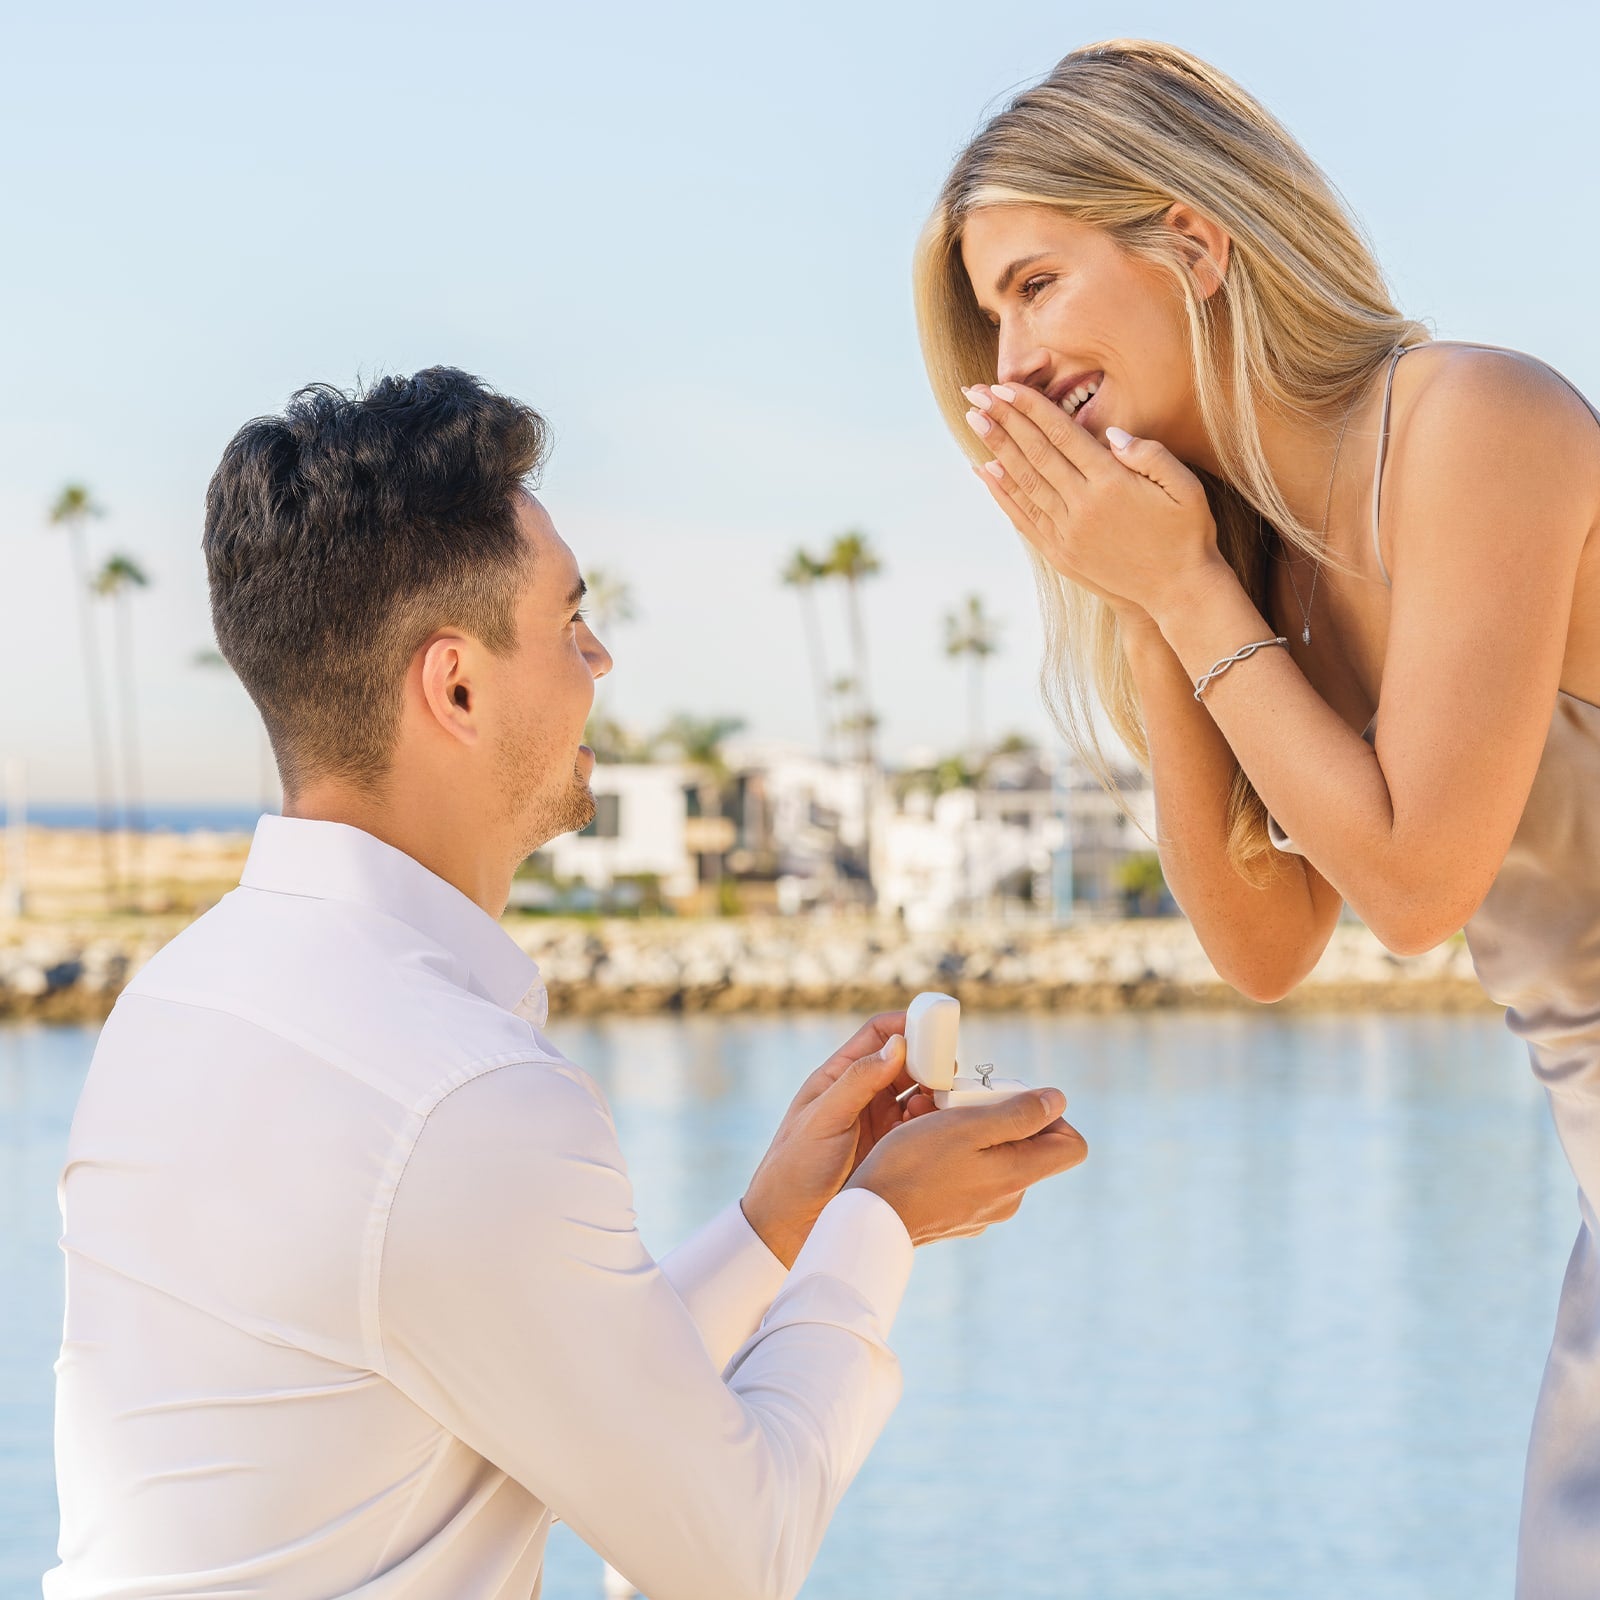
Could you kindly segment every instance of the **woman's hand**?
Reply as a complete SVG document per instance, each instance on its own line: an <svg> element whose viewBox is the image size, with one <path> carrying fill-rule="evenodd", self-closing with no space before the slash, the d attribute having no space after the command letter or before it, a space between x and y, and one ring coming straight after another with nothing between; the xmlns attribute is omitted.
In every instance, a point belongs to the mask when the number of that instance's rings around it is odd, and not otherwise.
<svg viewBox="0 0 1600 1600"><path fill-rule="evenodd" d="M966 419L995 457L976 473L1020 533L1055 571L1106 599L1129 624L1148 616L1158 622L1173 602L1226 565L1217 548L1215 527L1200 479L1156 441L1131 438L1119 429L1107 429L1109 449L1037 391L1018 385L977 386L964 391L973 406Z"/></svg>

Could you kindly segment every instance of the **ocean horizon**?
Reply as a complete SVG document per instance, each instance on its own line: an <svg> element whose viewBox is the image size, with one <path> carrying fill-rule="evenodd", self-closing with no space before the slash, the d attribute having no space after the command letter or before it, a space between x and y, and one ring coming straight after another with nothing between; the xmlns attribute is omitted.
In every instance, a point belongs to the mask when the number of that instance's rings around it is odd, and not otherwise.
<svg viewBox="0 0 1600 1600"><path fill-rule="evenodd" d="M262 814L278 814L277 806L265 807L259 801L251 803L150 803L142 808L141 824L136 830L121 807L112 812L112 827L117 830L144 832L252 832ZM98 810L93 802L30 802L24 814L29 825L52 828L94 830L97 826ZM10 824L10 808L0 805L0 823Z"/></svg>

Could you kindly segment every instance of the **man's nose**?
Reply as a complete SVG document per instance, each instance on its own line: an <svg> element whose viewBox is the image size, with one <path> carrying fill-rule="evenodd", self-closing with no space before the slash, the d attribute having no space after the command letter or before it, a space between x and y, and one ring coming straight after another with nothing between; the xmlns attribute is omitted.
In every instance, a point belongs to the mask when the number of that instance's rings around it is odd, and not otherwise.
<svg viewBox="0 0 1600 1600"><path fill-rule="evenodd" d="M613 666L613 659L604 645L596 638L592 636L591 649L587 652L589 665L592 677L597 680L609 674Z"/></svg>

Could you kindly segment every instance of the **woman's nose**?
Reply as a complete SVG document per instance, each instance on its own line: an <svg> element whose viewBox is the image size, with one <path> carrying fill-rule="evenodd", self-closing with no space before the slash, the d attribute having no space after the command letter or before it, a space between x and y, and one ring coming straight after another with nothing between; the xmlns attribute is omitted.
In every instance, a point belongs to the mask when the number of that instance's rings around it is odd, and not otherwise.
<svg viewBox="0 0 1600 1600"><path fill-rule="evenodd" d="M1002 324L998 340L996 381L1035 387L1041 386L1035 382L1048 370L1049 354L1029 335L1027 330L1014 324Z"/></svg>

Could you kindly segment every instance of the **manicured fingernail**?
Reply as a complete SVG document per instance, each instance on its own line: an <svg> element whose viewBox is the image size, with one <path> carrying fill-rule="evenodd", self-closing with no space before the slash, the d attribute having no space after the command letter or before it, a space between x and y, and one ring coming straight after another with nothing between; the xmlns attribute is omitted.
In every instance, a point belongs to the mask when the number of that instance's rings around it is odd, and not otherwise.
<svg viewBox="0 0 1600 1600"><path fill-rule="evenodd" d="M899 1053L903 1049L904 1041L903 1036L896 1034L890 1037L882 1048L880 1054L884 1060L889 1060Z"/></svg>
<svg viewBox="0 0 1600 1600"><path fill-rule="evenodd" d="M1127 431L1115 426L1109 426L1105 431L1107 442L1115 449L1119 450L1126 449L1132 441L1133 436Z"/></svg>
<svg viewBox="0 0 1600 1600"><path fill-rule="evenodd" d="M992 403L990 396L977 386L963 388L963 393L972 406L984 411L990 410Z"/></svg>
<svg viewBox="0 0 1600 1600"><path fill-rule="evenodd" d="M1045 1112L1054 1116L1058 1116L1065 1110L1066 1104L1065 1096L1057 1090L1050 1089L1042 1092L1038 1096L1041 1107Z"/></svg>
<svg viewBox="0 0 1600 1600"><path fill-rule="evenodd" d="M966 414L966 420L971 428L981 436L986 435L991 431L993 424L980 410L969 410Z"/></svg>
<svg viewBox="0 0 1600 1600"><path fill-rule="evenodd" d="M1015 390L1009 385L992 385L990 391L992 395L1009 403L1015 399Z"/></svg>
<svg viewBox="0 0 1600 1600"><path fill-rule="evenodd" d="M998 460L992 460L984 464L982 470L990 476L998 480L1004 477L1004 470Z"/></svg>

